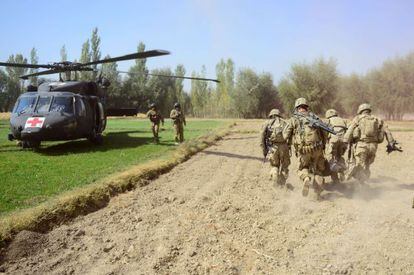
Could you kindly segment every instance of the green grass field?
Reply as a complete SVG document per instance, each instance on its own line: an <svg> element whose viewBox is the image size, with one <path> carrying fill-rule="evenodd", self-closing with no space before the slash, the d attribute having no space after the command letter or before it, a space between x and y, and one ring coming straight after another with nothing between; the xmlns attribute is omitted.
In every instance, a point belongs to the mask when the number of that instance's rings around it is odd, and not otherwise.
<svg viewBox="0 0 414 275"><path fill-rule="evenodd" d="M103 146L96 146L85 140L80 140L64 142L44 142L39 150L23 150L14 143L7 140L8 126L8 120L0 120L0 215L18 209L30 207L36 205L50 197L78 186L88 184L105 177L109 174L125 170L131 166L153 159L163 157L166 153L175 149L173 128L170 121L165 121L165 131L160 131L161 141L158 145L152 143L152 134L150 128L150 124L147 120L129 119L110 119L105 134ZM213 120L189 120L185 129L185 136L186 140L201 136L218 127L223 126L229 122Z"/></svg>

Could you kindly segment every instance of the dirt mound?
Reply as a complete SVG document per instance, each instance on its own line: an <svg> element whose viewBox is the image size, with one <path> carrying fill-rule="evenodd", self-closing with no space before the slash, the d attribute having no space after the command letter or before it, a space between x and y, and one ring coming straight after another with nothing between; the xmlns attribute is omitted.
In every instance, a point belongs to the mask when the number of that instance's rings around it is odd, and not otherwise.
<svg viewBox="0 0 414 275"><path fill-rule="evenodd" d="M18 233L12 243L8 247L6 259L8 260L17 259L28 256L37 252L38 250L46 245L47 237L46 235L34 232L28 231L23 231Z"/></svg>
<svg viewBox="0 0 414 275"><path fill-rule="evenodd" d="M12 246L7 252L7 260L4 266L9 274L33 273L74 274L256 274L315 273L338 274L361 273L414 273L414 218L411 203L414 187L414 168L401 163L414 163L413 138L407 133L402 132L395 135L405 146L405 153L387 156L382 147L372 171L372 178L365 187L359 187L352 181L342 185L328 186L322 202L301 196L301 184L295 173L297 161L293 158L289 180L293 190L272 188L269 178L268 163L263 163L258 146L257 131L261 125L252 122L237 126L236 132L155 180L151 184L114 198L106 208L79 218L67 225L61 226L41 237L44 243L41 249L29 250L27 254L11 253ZM32 246L30 242L20 242L19 247Z"/></svg>

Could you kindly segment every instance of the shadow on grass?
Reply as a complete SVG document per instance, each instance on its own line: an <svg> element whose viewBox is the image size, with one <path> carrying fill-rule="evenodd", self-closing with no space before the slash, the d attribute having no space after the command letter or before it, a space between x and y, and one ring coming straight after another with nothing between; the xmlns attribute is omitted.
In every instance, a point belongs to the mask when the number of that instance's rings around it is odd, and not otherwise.
<svg viewBox="0 0 414 275"><path fill-rule="evenodd" d="M112 150L120 149L131 148L148 144L153 144L153 137L137 137L131 136L128 134L143 132L141 131L127 131L123 132L115 132L109 133L103 137L104 140L102 145L95 145L86 139L82 139L58 144L40 148L35 151L41 154L51 156L81 153L92 152L104 152ZM166 142L162 142L162 139L159 145L166 146L174 146L174 144Z"/></svg>

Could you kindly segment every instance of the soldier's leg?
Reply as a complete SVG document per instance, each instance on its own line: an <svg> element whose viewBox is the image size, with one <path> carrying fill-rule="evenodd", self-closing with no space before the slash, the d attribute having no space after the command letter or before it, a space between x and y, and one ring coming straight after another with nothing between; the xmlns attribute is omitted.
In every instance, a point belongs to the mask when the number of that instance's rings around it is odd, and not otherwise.
<svg viewBox="0 0 414 275"><path fill-rule="evenodd" d="M154 133L155 141L158 142L159 142L159 124L154 124Z"/></svg>
<svg viewBox="0 0 414 275"><path fill-rule="evenodd" d="M278 152L277 148L272 148L270 152L268 153L268 157L271 168L270 171L270 180L271 180L274 187L276 187L279 181L279 172L278 174L279 168L279 159Z"/></svg>
<svg viewBox="0 0 414 275"><path fill-rule="evenodd" d="M362 183L366 181L367 177L366 173L367 169L368 149L368 144L364 143L360 142L362 143L358 143L355 149L355 166L354 177Z"/></svg>
<svg viewBox="0 0 414 275"><path fill-rule="evenodd" d="M341 165L341 171L337 174L339 174L339 177L340 181L344 181L345 177L346 163L344 156L345 152L346 152L347 146L345 143L341 142L338 151L338 160L340 167Z"/></svg>
<svg viewBox="0 0 414 275"><path fill-rule="evenodd" d="M370 167L373 162L374 162L377 150L377 144L375 143L372 143L368 144L367 156L365 169L364 171L366 180L368 180L369 179L371 174L370 171Z"/></svg>
<svg viewBox="0 0 414 275"><path fill-rule="evenodd" d="M280 168L280 183L284 185L285 184L288 177L290 161L290 157L289 148L287 144L282 144L284 145L281 145L279 150Z"/></svg>
<svg viewBox="0 0 414 275"><path fill-rule="evenodd" d="M303 186L302 193L303 197L308 195L311 182L311 175L309 170L309 166L311 161L311 155L308 153L304 154L299 155L299 167L298 174L300 178L303 182Z"/></svg>
<svg viewBox="0 0 414 275"><path fill-rule="evenodd" d="M181 142L184 142L184 127L185 126L181 125L181 134L180 139L181 137Z"/></svg>
<svg viewBox="0 0 414 275"><path fill-rule="evenodd" d="M316 193L317 197L318 198L323 189L324 183L325 183L323 175L326 168L325 165L325 158L322 150L317 150L313 152L313 160L314 166L315 180L313 185L315 193Z"/></svg>
<svg viewBox="0 0 414 275"><path fill-rule="evenodd" d="M175 134L175 142L178 143L180 141L179 138L180 137L179 126L178 124L174 124Z"/></svg>

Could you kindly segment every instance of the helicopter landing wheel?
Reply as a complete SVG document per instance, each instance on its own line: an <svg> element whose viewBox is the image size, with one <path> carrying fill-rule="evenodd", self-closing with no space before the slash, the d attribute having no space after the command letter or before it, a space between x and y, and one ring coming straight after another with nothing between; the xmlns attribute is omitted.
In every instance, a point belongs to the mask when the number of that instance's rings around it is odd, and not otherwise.
<svg viewBox="0 0 414 275"><path fill-rule="evenodd" d="M88 138L89 141L96 145L102 145L103 143L103 138L102 134L95 134Z"/></svg>
<svg viewBox="0 0 414 275"><path fill-rule="evenodd" d="M23 141L22 140L21 145L23 149L33 148L35 149L40 147L41 141Z"/></svg>

